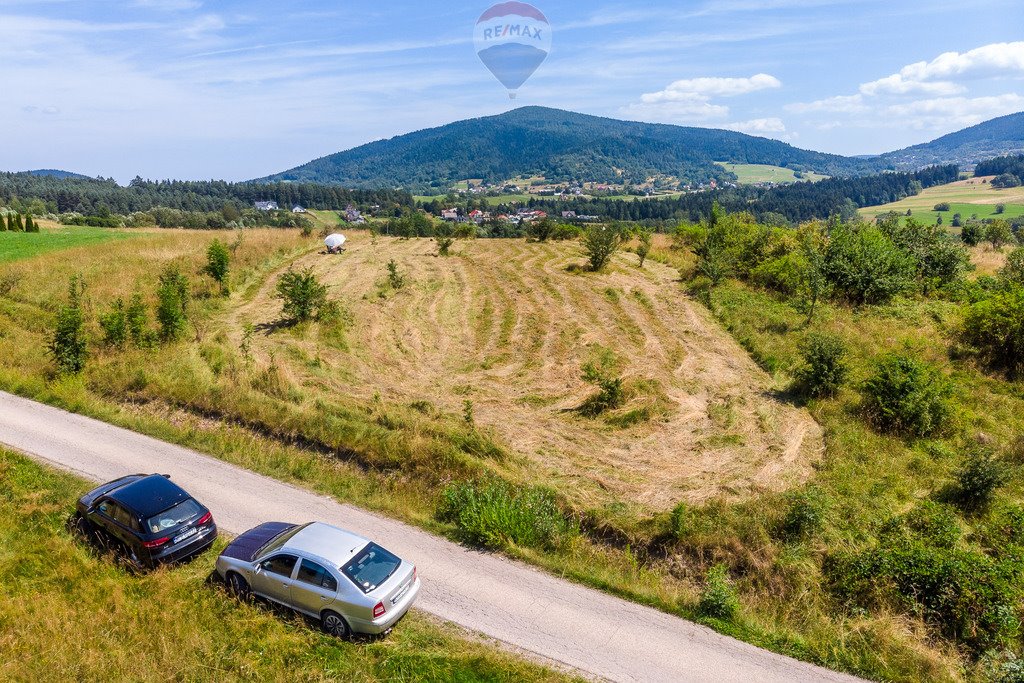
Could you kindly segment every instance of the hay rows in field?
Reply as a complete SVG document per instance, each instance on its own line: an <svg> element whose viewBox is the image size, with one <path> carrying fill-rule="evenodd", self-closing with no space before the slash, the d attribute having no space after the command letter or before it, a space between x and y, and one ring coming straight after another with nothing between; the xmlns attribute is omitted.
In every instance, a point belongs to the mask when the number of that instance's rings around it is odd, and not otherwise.
<svg viewBox="0 0 1024 683"><path fill-rule="evenodd" d="M431 240L380 240L373 245L368 236L358 235L344 256L308 255L294 264L313 267L355 316L346 351L314 346L314 341L279 335L257 341L262 353L282 345L300 346L308 358L319 354L334 371L327 383L330 391L368 401L376 394L395 402L429 401L442 411L458 414L465 399L472 399L477 422L494 430L511 450L525 457L533 476L577 493L584 503L600 504L610 497L629 500L651 508L667 508L682 499L698 500L721 494L742 495L756 489L778 489L802 479L820 449L821 431L806 413L768 397L769 379L721 329L682 295L674 271L652 263L640 271L631 255L620 255L606 274L576 273L568 267L584 262L576 244L528 244L523 241L483 240L459 244L456 255L440 259ZM611 350L623 361L625 378L651 388L660 410L652 420L624 428L580 416L575 410L594 389L581 380L581 367L600 346ZM276 313L271 278L257 298L234 313L235 330L247 321L264 322ZM410 283L395 293L384 287L387 261L394 259ZM301 378L302 367L291 368Z"/></svg>

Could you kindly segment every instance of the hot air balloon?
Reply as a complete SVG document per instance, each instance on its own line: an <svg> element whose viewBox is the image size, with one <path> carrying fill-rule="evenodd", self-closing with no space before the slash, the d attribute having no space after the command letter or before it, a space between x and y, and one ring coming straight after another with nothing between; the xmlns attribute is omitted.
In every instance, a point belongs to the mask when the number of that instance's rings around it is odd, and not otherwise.
<svg viewBox="0 0 1024 683"><path fill-rule="evenodd" d="M520 2L504 2L492 6L482 14L477 23L474 34L474 41L479 58L492 73L508 90L510 99L515 99L517 91L545 60L551 48L551 29L545 15L533 6Z"/></svg>

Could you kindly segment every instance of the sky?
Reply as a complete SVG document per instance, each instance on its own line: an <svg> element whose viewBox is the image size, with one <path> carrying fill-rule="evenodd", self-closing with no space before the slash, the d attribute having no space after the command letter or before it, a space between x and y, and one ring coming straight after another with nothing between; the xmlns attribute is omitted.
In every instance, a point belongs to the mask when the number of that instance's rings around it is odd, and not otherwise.
<svg viewBox="0 0 1024 683"><path fill-rule="evenodd" d="M730 129L783 140L799 147L848 155L880 153L923 142L997 116L1024 110L1024 3L1019 0L685 0L599 0L589 3L535 0L551 25L552 47L547 59L512 101L476 55L473 42L474 24L492 2L451 3L432 0L356 0L269 2L262 0L0 0L0 170L56 168L125 181L135 177L244 180L279 172L315 158L371 141L459 120L501 113L517 106L540 105L623 119Z"/></svg>

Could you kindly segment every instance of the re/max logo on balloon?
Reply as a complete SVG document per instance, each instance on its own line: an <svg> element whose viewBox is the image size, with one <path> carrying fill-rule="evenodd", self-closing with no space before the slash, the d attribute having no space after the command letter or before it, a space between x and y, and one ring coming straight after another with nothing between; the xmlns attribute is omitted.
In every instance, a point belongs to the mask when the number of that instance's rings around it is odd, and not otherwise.
<svg viewBox="0 0 1024 683"><path fill-rule="evenodd" d="M510 98L514 99L517 91L533 74L547 58L552 45L550 25L545 15L534 6L518 1L496 3L488 9L478 18L474 31L474 43L480 60L506 88Z"/></svg>
<svg viewBox="0 0 1024 683"><path fill-rule="evenodd" d="M523 37L542 42L544 40L542 27L536 26L513 24L505 24L507 25L483 29L483 40L488 41L505 38L514 38Z"/></svg>

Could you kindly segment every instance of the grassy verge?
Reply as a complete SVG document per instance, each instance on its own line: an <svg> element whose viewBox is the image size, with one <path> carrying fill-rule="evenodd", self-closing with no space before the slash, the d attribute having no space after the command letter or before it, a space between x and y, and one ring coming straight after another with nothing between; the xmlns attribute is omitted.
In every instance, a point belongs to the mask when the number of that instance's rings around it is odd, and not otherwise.
<svg viewBox="0 0 1024 683"><path fill-rule="evenodd" d="M10 681L61 680L181 680L524 681L566 680L564 676L462 636L455 628L413 612L389 638L367 642L342 642L321 633L303 619L235 601L208 580L213 555L224 543L187 566L161 570L141 576L128 573L69 534L63 525L75 499L91 486L77 478L45 468L9 451L0 449L0 592L5 597L0 603L0 678Z"/></svg>

